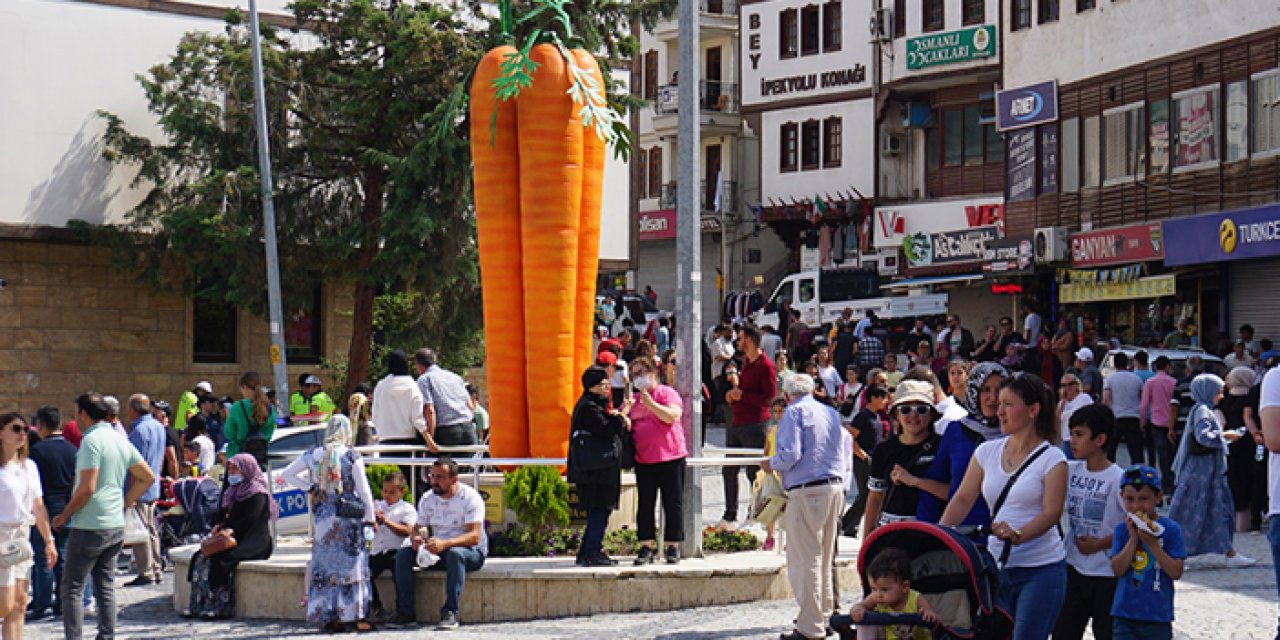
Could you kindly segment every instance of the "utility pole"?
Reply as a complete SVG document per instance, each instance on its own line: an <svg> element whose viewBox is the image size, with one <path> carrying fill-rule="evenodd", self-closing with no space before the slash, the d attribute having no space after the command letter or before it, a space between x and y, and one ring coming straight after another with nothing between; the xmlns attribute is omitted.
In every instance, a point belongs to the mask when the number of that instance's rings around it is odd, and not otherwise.
<svg viewBox="0 0 1280 640"><path fill-rule="evenodd" d="M255 96L255 110L258 145L258 160L261 183L261 194L263 206L263 223L268 289L269 327L271 338L270 354L276 391L277 415L285 417L289 415L289 385L283 327L283 318L278 257L268 125L258 13L256 0L249 0L250 28Z"/></svg>
<svg viewBox="0 0 1280 640"><path fill-rule="evenodd" d="M700 69L699 0L680 0L678 9L679 49L677 160L677 189L677 276L678 364L677 384L684 408L681 418L692 458L702 456L701 336L702 274L701 269L701 201L703 189L699 189L700 127ZM683 520L684 542L679 548L686 557L700 557L702 552L701 516L702 512L702 493L701 468L687 467L685 476Z"/></svg>

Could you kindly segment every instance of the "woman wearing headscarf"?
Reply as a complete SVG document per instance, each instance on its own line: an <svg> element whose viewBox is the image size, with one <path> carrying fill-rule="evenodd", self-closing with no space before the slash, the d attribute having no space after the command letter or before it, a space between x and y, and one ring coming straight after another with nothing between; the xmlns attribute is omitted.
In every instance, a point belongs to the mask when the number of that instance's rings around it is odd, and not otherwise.
<svg viewBox="0 0 1280 640"><path fill-rule="evenodd" d="M373 629L367 619L372 596L370 586L367 556L374 525L373 500L361 455L352 447L353 435L350 422L345 416L335 415L329 421L324 445L306 452L283 471L285 481L310 493L314 538L308 569L307 620L332 633L346 630L353 624L360 632Z"/></svg>
<svg viewBox="0 0 1280 640"><path fill-rule="evenodd" d="M234 456L227 462L227 486L222 495L220 511L213 517L214 531L226 530L235 538L236 547L209 557L197 552L189 568L188 579L191 586L188 616L212 619L233 617L235 612L234 594L235 590L234 571L242 561L269 559L274 549L269 523L278 517L278 507L271 495L266 477L251 454L242 453Z"/></svg>
<svg viewBox="0 0 1280 640"><path fill-rule="evenodd" d="M1233 545L1234 505L1227 479L1227 446L1239 437L1235 432L1225 432L1214 408L1222 398L1223 380L1214 374L1199 374L1190 383L1190 395L1196 404L1190 411L1173 463L1176 486L1168 516L1181 526L1188 556L1212 553L1226 553L1228 566L1248 566L1254 564L1254 560L1236 552Z"/></svg>
<svg viewBox="0 0 1280 640"><path fill-rule="evenodd" d="M1226 431L1236 431L1251 437L1240 437L1230 444L1228 452L1227 476L1235 510L1235 532L1246 532L1250 530L1253 518L1250 505L1257 503L1254 491L1265 491L1265 470L1262 474L1263 483L1255 484L1259 465L1264 471L1266 462L1256 460L1257 445L1251 433L1257 429L1257 422L1245 413L1252 407L1252 397L1250 393L1256 380L1256 373L1248 366L1236 366L1227 373L1224 395L1216 408L1217 415Z"/></svg>
<svg viewBox="0 0 1280 640"><path fill-rule="evenodd" d="M977 364L969 371L962 405L968 411L968 415L945 429L935 457L927 472L917 480L920 492L917 518L922 521L937 523L941 517L946 504L959 488L974 452L979 444L1003 437L997 415L1000 385L1009 375L1008 370L996 363L987 362ZM985 500L979 496L961 525L989 525L989 510Z"/></svg>
<svg viewBox="0 0 1280 640"><path fill-rule="evenodd" d="M618 563L603 552L602 543L608 519L613 510L617 509L620 495L620 459L597 455L601 452L621 451L620 438L624 430L630 429L630 421L626 414L631 408L626 401L618 411L609 407L611 392L608 373L602 367L592 366L584 371L581 378L583 392L575 407L571 420L571 430L567 464L568 481L574 483L579 500L579 506L587 511L587 525L584 531L576 563L581 566L612 566Z"/></svg>

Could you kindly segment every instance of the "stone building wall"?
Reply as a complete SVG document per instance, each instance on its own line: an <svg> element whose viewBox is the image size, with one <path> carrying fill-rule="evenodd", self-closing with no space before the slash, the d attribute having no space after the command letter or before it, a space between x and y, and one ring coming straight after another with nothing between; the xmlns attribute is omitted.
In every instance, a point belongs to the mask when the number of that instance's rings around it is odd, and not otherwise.
<svg viewBox="0 0 1280 640"><path fill-rule="evenodd" d="M0 277L8 282L0 292L0 411L20 410L28 416L45 403L57 406L69 417L77 394L91 389L123 398L140 391L174 403L182 391L200 380L212 381L216 394L238 396L234 382L243 371L256 370L264 374L264 383L270 384L269 335L266 321L245 311L238 313L236 363L214 364L192 362L192 304L190 298L155 293L148 286L112 269L108 250L77 244L0 238ZM322 346L325 357L346 356L352 329L351 287L332 284L323 288L322 299ZM324 374L314 365L289 366L291 389L302 371Z"/></svg>

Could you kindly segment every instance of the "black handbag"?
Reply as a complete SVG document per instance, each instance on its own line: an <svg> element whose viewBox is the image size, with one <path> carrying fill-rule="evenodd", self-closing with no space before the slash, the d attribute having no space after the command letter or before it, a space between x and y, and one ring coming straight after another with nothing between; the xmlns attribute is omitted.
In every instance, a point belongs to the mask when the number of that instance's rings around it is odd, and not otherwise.
<svg viewBox="0 0 1280 640"><path fill-rule="evenodd" d="M634 469L636 463L635 460L636 451L633 433L627 429L623 429L618 439L620 444L619 455L619 464L621 469L626 470Z"/></svg>
<svg viewBox="0 0 1280 640"><path fill-rule="evenodd" d="M619 467L621 463L622 445L618 438L611 438L607 440L595 437L593 433L588 431L576 431L571 434L570 447L570 455L576 468L585 471L593 471Z"/></svg>

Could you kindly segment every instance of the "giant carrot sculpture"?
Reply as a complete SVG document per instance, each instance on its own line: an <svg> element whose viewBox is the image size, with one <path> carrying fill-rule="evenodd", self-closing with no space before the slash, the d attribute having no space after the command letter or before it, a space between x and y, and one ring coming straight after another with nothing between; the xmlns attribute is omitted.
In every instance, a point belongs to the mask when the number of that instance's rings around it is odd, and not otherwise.
<svg viewBox="0 0 1280 640"><path fill-rule="evenodd" d="M583 50L570 50L555 32L535 30L520 48L505 45L489 51L480 62L470 87L471 142L487 351L508 373L504 384L491 385L491 452L494 457L564 457L567 448L570 416L580 389L577 381L582 368L590 364L605 149L621 117L605 102L603 77L592 54ZM526 20L550 10L566 31L570 25L559 0L537 0ZM503 4L504 29L508 27L510 6Z"/></svg>

